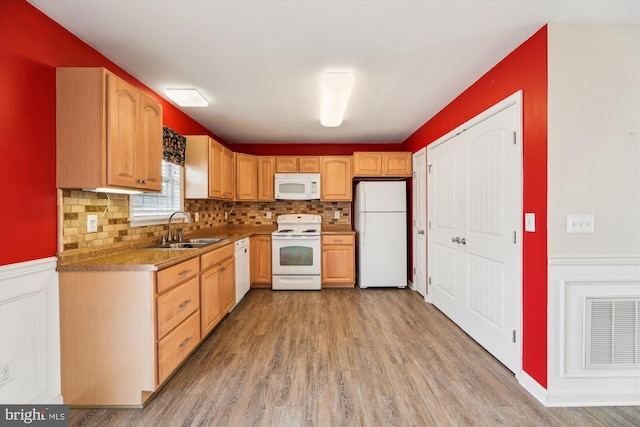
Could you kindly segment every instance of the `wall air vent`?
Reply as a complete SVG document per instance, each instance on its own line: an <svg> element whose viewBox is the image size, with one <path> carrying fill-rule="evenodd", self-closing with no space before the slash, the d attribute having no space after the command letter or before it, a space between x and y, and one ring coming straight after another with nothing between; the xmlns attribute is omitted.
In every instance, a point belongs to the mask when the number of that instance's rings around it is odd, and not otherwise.
<svg viewBox="0 0 640 427"><path fill-rule="evenodd" d="M586 353L585 368L589 370L637 370L640 366L640 298L586 298Z"/></svg>

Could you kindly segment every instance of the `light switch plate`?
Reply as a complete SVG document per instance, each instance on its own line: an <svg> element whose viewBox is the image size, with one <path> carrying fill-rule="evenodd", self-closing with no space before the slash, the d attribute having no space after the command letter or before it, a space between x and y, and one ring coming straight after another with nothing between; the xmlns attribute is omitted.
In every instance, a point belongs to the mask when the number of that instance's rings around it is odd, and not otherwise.
<svg viewBox="0 0 640 427"><path fill-rule="evenodd" d="M87 231L88 233L92 233L97 232L98 226L98 220L97 215L87 215Z"/></svg>
<svg viewBox="0 0 640 427"><path fill-rule="evenodd" d="M567 233L592 234L594 233L594 215L590 214L567 214Z"/></svg>
<svg viewBox="0 0 640 427"><path fill-rule="evenodd" d="M334 217L335 219L339 219L340 217L340 211L336 210L334 213Z"/></svg>
<svg viewBox="0 0 640 427"><path fill-rule="evenodd" d="M525 231L528 232L535 232L535 213L525 213Z"/></svg>
<svg viewBox="0 0 640 427"><path fill-rule="evenodd" d="M271 211L267 211L265 214L267 219L271 219L272 217L272 213Z"/></svg>

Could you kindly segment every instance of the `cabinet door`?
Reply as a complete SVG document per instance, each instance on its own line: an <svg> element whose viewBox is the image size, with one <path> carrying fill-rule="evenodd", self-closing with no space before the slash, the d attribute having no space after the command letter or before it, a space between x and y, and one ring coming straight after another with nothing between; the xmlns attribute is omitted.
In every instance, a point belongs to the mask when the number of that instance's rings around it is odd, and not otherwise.
<svg viewBox="0 0 640 427"><path fill-rule="evenodd" d="M138 116L139 110L140 94L135 88L112 74L107 74L107 106L108 110L107 149L107 184L115 186L138 187L138 181L143 178L136 175L136 143L140 138L139 120Z"/></svg>
<svg viewBox="0 0 640 427"><path fill-rule="evenodd" d="M258 157L258 201L275 201L274 192L275 157Z"/></svg>
<svg viewBox="0 0 640 427"><path fill-rule="evenodd" d="M298 171L297 162L297 157L291 156L284 157L276 157L276 173L294 173Z"/></svg>
<svg viewBox="0 0 640 427"><path fill-rule="evenodd" d="M218 266L215 266L201 274L200 283L200 303L201 325L201 339L205 337L213 328L217 324L221 317L219 297L220 273Z"/></svg>
<svg viewBox="0 0 640 427"><path fill-rule="evenodd" d="M216 198L223 198L224 189L223 188L224 166L224 147L214 140L210 140L209 143L209 197Z"/></svg>
<svg viewBox="0 0 640 427"><path fill-rule="evenodd" d="M258 179L257 175L258 165L258 161L256 156L238 153L236 155L236 200L257 200L257 195Z"/></svg>
<svg viewBox="0 0 640 427"><path fill-rule="evenodd" d="M270 287L272 280L272 273L271 269L272 265L272 258L271 250L272 248L270 236L256 236L251 238L250 243L250 266L251 288Z"/></svg>
<svg viewBox="0 0 640 427"><path fill-rule="evenodd" d="M378 176L382 175L382 158L381 153L375 152L354 152L353 158L354 162L354 176Z"/></svg>
<svg viewBox="0 0 640 427"><path fill-rule="evenodd" d="M235 195L235 168L234 153L230 150L225 147L223 149L223 199L233 200Z"/></svg>
<svg viewBox="0 0 640 427"><path fill-rule="evenodd" d="M220 279L219 292L220 316L223 317L235 305L235 263L234 258L230 258L221 264L219 268Z"/></svg>
<svg viewBox="0 0 640 427"><path fill-rule="evenodd" d="M411 176L412 163L411 152L391 152L391 153L382 153L383 174L389 176Z"/></svg>
<svg viewBox="0 0 640 427"><path fill-rule="evenodd" d="M139 174L142 180L141 187L147 190L162 191L162 174L161 169L163 132L162 127L162 109L161 105L145 95L141 95L141 132L142 136L139 140L139 146L136 150L136 165L135 170L140 171Z"/></svg>
<svg viewBox="0 0 640 427"><path fill-rule="evenodd" d="M305 156L298 158L298 172L303 173L320 173L320 158L316 156Z"/></svg>
<svg viewBox="0 0 640 427"><path fill-rule="evenodd" d="M352 287L355 283L355 260L354 235L336 235L334 236L322 236L322 268L321 279L324 287Z"/></svg>
<svg viewBox="0 0 640 427"><path fill-rule="evenodd" d="M335 157L322 157L321 185L321 200L326 201L350 201L352 198L352 184L351 161L351 157L345 156L339 156Z"/></svg>

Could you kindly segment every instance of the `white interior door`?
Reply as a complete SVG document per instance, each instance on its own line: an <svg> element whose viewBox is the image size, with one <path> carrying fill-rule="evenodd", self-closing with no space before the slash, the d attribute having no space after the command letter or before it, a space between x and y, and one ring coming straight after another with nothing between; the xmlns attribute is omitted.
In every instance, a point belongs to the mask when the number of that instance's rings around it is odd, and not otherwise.
<svg viewBox="0 0 640 427"><path fill-rule="evenodd" d="M522 153L519 135L521 111L520 103L513 104L477 121L461 133L429 150L429 162L431 169L428 180L430 200L429 261L428 269L431 280L429 291L431 302L441 310L513 372L519 372L521 365L521 324L522 248L521 244L522 192Z"/></svg>
<svg viewBox="0 0 640 427"><path fill-rule="evenodd" d="M426 156L426 148L424 148L413 155L413 180L412 184L413 192L413 271L413 281L414 289L424 297L427 298L427 241L426 237L427 223L427 214L426 209L427 205Z"/></svg>

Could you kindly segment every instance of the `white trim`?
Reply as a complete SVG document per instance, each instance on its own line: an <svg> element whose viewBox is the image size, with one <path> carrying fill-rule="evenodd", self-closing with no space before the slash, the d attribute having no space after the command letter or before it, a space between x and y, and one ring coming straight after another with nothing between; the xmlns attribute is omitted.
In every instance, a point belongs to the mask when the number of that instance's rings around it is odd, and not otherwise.
<svg viewBox="0 0 640 427"><path fill-rule="evenodd" d="M564 255L560 256L549 256L548 259L549 266L583 266L600 265L613 266L617 265L621 266L632 265L640 266L640 256L612 255L591 255L587 256L569 255Z"/></svg>
<svg viewBox="0 0 640 427"><path fill-rule="evenodd" d="M0 389L0 404L61 404L63 400L61 393L59 308L59 294L58 273L56 272L57 258L52 257L0 266L0 341L0 361L13 360L15 372L19 374Z"/></svg>
<svg viewBox="0 0 640 427"><path fill-rule="evenodd" d="M522 386L534 397L541 403L547 407L547 390L534 379L525 371L521 371L519 376L517 378L521 386Z"/></svg>

